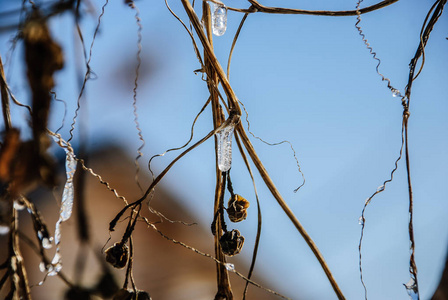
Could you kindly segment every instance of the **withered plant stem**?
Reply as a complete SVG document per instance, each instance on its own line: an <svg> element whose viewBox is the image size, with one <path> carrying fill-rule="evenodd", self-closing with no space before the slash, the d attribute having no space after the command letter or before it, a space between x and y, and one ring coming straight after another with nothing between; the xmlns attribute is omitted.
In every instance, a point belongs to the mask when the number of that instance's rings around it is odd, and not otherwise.
<svg viewBox="0 0 448 300"><path fill-rule="evenodd" d="M217 277L217 284L218 290L215 296L216 300L224 299L229 300L233 299L233 295L230 283L228 272L223 263L226 263L226 259L219 242L225 225L223 223L223 212L222 208L225 189L225 184L226 176L222 174L218 167L218 155L217 157L218 142L216 134L214 139L215 145L215 160L216 180L214 204L214 215L217 218L213 225L215 256L221 263L216 263ZM213 124L215 129L219 127L225 120L219 100L217 88L219 80L212 63L212 59L208 53L204 51L205 70L207 74L207 84L210 94L212 106ZM202 6L204 27L206 28L207 39L213 54L213 42L210 7L206 1L202 1Z"/></svg>
<svg viewBox="0 0 448 300"><path fill-rule="evenodd" d="M18 223L18 214L16 210L12 208L12 219L10 241L10 255L11 269L12 267L12 259L14 256L16 267L12 271L10 280L15 286L15 291L16 295L18 295L17 299L31 300L30 290L27 275L24 264L23 258L21 254L19 242ZM18 279L18 287L14 275L17 275Z"/></svg>
<svg viewBox="0 0 448 300"><path fill-rule="evenodd" d="M238 122L236 125L236 129L244 145L265 183L274 197L305 240L318 260L339 299L345 299L331 272L322 255L313 241L284 200L272 181L257 154L244 130L243 126ZM181 0L189 18L203 46L205 52L209 59L209 62L218 76L222 86L228 98L230 111L230 114L235 113L238 117L241 116L241 112L236 95L235 95L219 62L214 54L213 49L204 32L198 17L193 8L188 0Z"/></svg>
<svg viewBox="0 0 448 300"><path fill-rule="evenodd" d="M286 8L274 7L270 7L262 5L256 0L248 0L248 2L252 4L252 8L245 12L258 12L276 14L298 14L305 15L328 16L353 16L357 15L357 10L339 11L314 11L298 9ZM392 4L400 0L384 0L374 5L366 7L358 11L362 14L371 12L383 8Z"/></svg>
<svg viewBox="0 0 448 300"><path fill-rule="evenodd" d="M214 53L213 48L206 36L202 28L202 25L191 4L188 0L181 0L185 10L203 46L205 54L210 61L210 65L215 71L228 98L230 105L230 111L240 117L242 113L238 104L238 100L235 93L231 87L226 75L224 71L216 57ZM208 76L211 74L207 74Z"/></svg>

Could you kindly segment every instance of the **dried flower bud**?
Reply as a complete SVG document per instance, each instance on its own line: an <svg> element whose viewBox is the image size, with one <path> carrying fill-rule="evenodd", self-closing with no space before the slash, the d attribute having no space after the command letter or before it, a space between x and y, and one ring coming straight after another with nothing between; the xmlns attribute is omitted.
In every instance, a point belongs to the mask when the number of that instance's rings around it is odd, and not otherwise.
<svg viewBox="0 0 448 300"><path fill-rule="evenodd" d="M138 290L136 293L132 290L125 289L121 289L114 295L113 300L151 300L151 298L147 292Z"/></svg>
<svg viewBox="0 0 448 300"><path fill-rule="evenodd" d="M113 267L120 269L124 268L126 266L128 259L129 253L127 245L120 242L121 243L117 243L105 250L106 256L106 261L110 263Z"/></svg>
<svg viewBox="0 0 448 300"><path fill-rule="evenodd" d="M241 235L239 231L235 229L235 230L225 232L221 237L220 239L220 243L223 253L227 255L228 256L233 256L239 253L241 250L243 246L244 242L244 237L242 236Z"/></svg>
<svg viewBox="0 0 448 300"><path fill-rule="evenodd" d="M235 222L239 222L246 219L247 215L247 209L250 205L249 201L248 201L244 198L242 196L235 194L237 195L235 195L229 199L227 211L230 221Z"/></svg>

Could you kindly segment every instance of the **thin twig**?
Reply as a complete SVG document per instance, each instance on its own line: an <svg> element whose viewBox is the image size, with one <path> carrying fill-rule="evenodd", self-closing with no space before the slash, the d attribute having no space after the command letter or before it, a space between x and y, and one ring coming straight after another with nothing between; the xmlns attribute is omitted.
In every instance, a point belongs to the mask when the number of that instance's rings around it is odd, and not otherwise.
<svg viewBox="0 0 448 300"><path fill-rule="evenodd" d="M253 273L257 257L260 239L261 237L262 224L262 220L261 207L255 182L254 176L247 157L245 153L239 137L237 132L235 138L240 154L242 157L251 178L254 190L256 200L257 204L257 230L251 262L248 273L247 278L250 279ZM247 295L248 287L248 282L246 282L245 288L243 294L243 300L245 300Z"/></svg>
<svg viewBox="0 0 448 300"><path fill-rule="evenodd" d="M248 2L252 4L253 8L254 6L258 12L266 13L281 14L296 14L305 15L328 16L354 16L357 14L357 10L339 11L314 11L297 9L274 7L268 7L261 4L255 0L248 0ZM400 0L385 0L376 4L359 10L360 14L368 13L377 10L381 9L394 3Z"/></svg>
<svg viewBox="0 0 448 300"><path fill-rule="evenodd" d="M364 205L359 222L361 226L361 231L359 243L358 248L359 257L359 261L360 279L364 289L364 295L366 300L367 300L367 288L363 278L362 259L362 246L366 221L365 216L366 209L376 195L385 191L387 184L393 181L394 177L394 173L398 170L398 164L402 157L405 141L404 128L404 124L402 121L401 140L401 145L398 158L395 160L394 167L391 172L389 179L385 180L382 185L378 187L376 191L365 201Z"/></svg>
<svg viewBox="0 0 448 300"><path fill-rule="evenodd" d="M148 226L148 228L152 228L154 230L165 239L175 244L183 247L196 253L200 255L208 258L221 265L225 268L228 264L207 253L201 251L180 241L173 239L166 235L161 231L152 223L147 219L143 217L142 218ZM273 290L266 288L259 284L249 279L239 272L235 270L234 273L241 278L251 284L261 289L280 297L284 299L291 299Z"/></svg>
<svg viewBox="0 0 448 300"><path fill-rule="evenodd" d="M241 123L236 125L236 129L249 155L254 163L266 185L269 189L276 200L291 221L302 236L319 262L335 292L339 299L345 299L343 294L333 276L328 266L318 248L313 241L287 204L281 195L255 151Z"/></svg>

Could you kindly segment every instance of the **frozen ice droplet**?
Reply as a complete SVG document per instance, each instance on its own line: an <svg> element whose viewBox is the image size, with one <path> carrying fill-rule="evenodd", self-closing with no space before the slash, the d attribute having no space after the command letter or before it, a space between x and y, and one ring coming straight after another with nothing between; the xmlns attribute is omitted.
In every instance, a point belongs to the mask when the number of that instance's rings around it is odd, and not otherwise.
<svg viewBox="0 0 448 300"><path fill-rule="evenodd" d="M39 270L42 272L45 272L46 270L46 264L44 262L40 262L39 266Z"/></svg>
<svg viewBox="0 0 448 300"><path fill-rule="evenodd" d="M390 90L392 91L392 96L395 97L402 97L402 96L399 90L395 89Z"/></svg>
<svg viewBox="0 0 448 300"><path fill-rule="evenodd" d="M225 263L224 265L228 271L233 271L231 272L235 271L235 267L234 264L230 263Z"/></svg>
<svg viewBox="0 0 448 300"><path fill-rule="evenodd" d="M56 263L58 264L54 265L53 269L48 273L48 276L55 276L60 272L62 268L62 264L60 263Z"/></svg>
<svg viewBox="0 0 448 300"><path fill-rule="evenodd" d="M410 299L414 300L418 300L418 288L414 278L411 277L408 283L404 284L405 287L410 298Z"/></svg>
<svg viewBox="0 0 448 300"><path fill-rule="evenodd" d="M13 206L15 210L20 211L18 210L23 210L25 207L26 206L24 201L23 198L24 198L23 196L19 196L18 198L14 200L14 202Z"/></svg>
<svg viewBox="0 0 448 300"><path fill-rule="evenodd" d="M8 233L10 231L10 227L8 225L0 224L0 235L4 235Z"/></svg>
<svg viewBox="0 0 448 300"><path fill-rule="evenodd" d="M42 240L42 244L43 248L47 249L51 249L53 245L52 244L53 238L43 238Z"/></svg>
<svg viewBox="0 0 448 300"><path fill-rule="evenodd" d="M361 216L360 218L359 216L358 222L360 225L364 225L364 222L365 220L363 216Z"/></svg>
<svg viewBox="0 0 448 300"><path fill-rule="evenodd" d="M218 166L221 171L224 172L228 171L231 167L232 157L232 138L234 129L234 125L230 125L223 128L223 129L216 133L218 141L217 153L218 157Z"/></svg>
<svg viewBox="0 0 448 300"><path fill-rule="evenodd" d="M217 36L221 36L225 33L227 26L227 10L226 6L222 3L219 3L219 4L211 2L210 5L212 21L212 30L213 34Z"/></svg>

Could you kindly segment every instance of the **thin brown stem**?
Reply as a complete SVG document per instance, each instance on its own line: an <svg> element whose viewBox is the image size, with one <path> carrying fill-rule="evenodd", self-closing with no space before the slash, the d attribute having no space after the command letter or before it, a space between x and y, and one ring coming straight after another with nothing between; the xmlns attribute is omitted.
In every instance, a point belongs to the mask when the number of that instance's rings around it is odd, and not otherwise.
<svg viewBox="0 0 448 300"><path fill-rule="evenodd" d="M21 296L20 299L31 300L31 295L27 275L23 261L23 258L21 254L19 242L18 225L18 215L17 211L13 208L12 227L12 232L11 237L12 241L11 264L13 264L12 259L14 258L16 264L15 269L11 266L13 268L13 272L18 276L19 283L18 285L20 289L16 292ZM15 281L15 279L12 280Z"/></svg>
<svg viewBox="0 0 448 300"><path fill-rule="evenodd" d="M295 14L306 15L329 16L353 16L357 15L357 10L337 11L314 11L298 9L286 8L274 7L270 7L262 5L256 0L248 0L252 5L258 12L266 13L279 14ZM394 3L400 0L385 0L376 4L359 10L360 14L368 13L377 10L381 9Z"/></svg>
<svg viewBox="0 0 448 300"><path fill-rule="evenodd" d="M250 13L245 13L245 14L242 19L236 33L232 43L231 48L229 55L227 66L227 79L230 79L230 65L233 52L234 48L235 48L236 42L238 38L242 28L249 14Z"/></svg>
<svg viewBox="0 0 448 300"><path fill-rule="evenodd" d="M205 54L208 56L210 66L212 67L218 77L231 105L230 108L231 112L238 116L241 116L241 110L238 104L238 100L235 93L231 87L226 75L214 53L213 48L208 39L204 31L203 31L201 23L193 8L188 0L181 0L185 10L203 46ZM211 74L207 73L208 77L212 78Z"/></svg>
<svg viewBox="0 0 448 300"><path fill-rule="evenodd" d="M418 273L416 264L415 259L415 243L413 225L413 206L414 206L412 185L411 181L410 162L409 150L408 141L408 122L409 114L405 112L403 116L404 120L405 132L405 154L406 168L408 188L409 204L409 224L408 224L410 244L410 270L411 278L414 280L414 284L410 287L413 293L417 294L417 300L420 299L419 293L417 273Z"/></svg>
<svg viewBox="0 0 448 300"><path fill-rule="evenodd" d="M346 299L336 282L328 266L318 248L313 241L287 204L281 195L255 151L241 123L236 125L236 129L248 153L259 172L262 178L276 200L291 221L302 236L312 251L319 262L339 299Z"/></svg>
<svg viewBox="0 0 448 300"><path fill-rule="evenodd" d="M221 248L219 241L223 233L223 230L225 225L223 221L223 200L225 189L225 185L226 175L219 170L217 160L218 141L215 135L215 155L216 180L214 206L214 215L216 218L212 230L214 233L214 245L216 258L221 262L216 264L217 278L217 285L218 289L214 300L222 300L220 299L232 300L233 298L228 272L223 263L226 263L226 258ZM207 83L210 94L212 106L213 124L215 129L222 125L225 119L221 107L219 103L219 99L216 87L219 79L212 64L212 59L206 50L204 53L205 70L207 74ZM205 1L203 1L202 9L203 13L203 20L207 35L207 39L211 48L211 52L213 53L213 42L211 24L211 16L209 4Z"/></svg>
<svg viewBox="0 0 448 300"><path fill-rule="evenodd" d="M248 273L247 278L250 279L253 273L257 257L261 235L262 223L262 219L261 208L259 199L256 186L255 181L252 170L250 166L249 161L245 153L239 137L237 132L235 138L239 151L245 163L247 169L250 175L253 185L256 200L257 204L257 230L251 262ZM243 300L245 300L247 295L248 287L248 282L246 282L245 288L243 294Z"/></svg>

